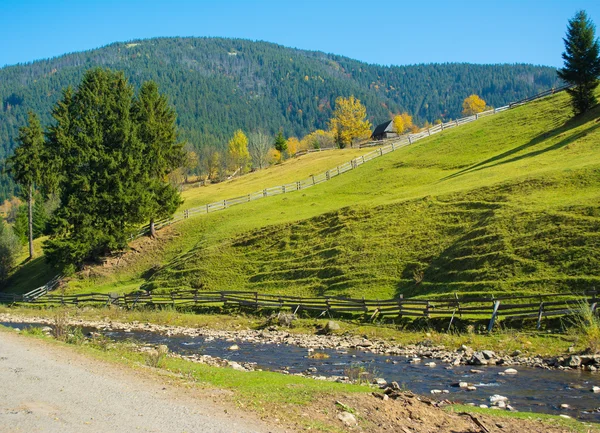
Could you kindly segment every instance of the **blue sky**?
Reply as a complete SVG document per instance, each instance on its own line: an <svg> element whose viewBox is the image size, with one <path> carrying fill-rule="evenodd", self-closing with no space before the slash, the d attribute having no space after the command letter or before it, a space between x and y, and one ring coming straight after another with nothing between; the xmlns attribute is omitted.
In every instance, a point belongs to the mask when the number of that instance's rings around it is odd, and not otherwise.
<svg viewBox="0 0 600 433"><path fill-rule="evenodd" d="M235 37L273 42L288 46L335 53L367 62L387 65L441 62L504 63L520 62L560 66L567 20L579 9L585 9L596 24L600 25L600 0L480 0L476 1L446 0L409 1L301 0L258 1L246 0L211 1L173 0L169 1L147 0L0 0L0 66L15 64L103 46L112 42L160 36L212 36Z"/></svg>

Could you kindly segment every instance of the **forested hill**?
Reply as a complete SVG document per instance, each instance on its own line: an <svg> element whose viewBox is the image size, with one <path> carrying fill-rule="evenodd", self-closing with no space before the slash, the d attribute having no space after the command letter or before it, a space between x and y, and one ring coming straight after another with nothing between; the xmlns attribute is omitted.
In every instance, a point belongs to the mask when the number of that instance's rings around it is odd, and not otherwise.
<svg viewBox="0 0 600 433"><path fill-rule="evenodd" d="M282 127L286 135L302 136L314 129L325 128L337 96L356 95L366 106L372 124L388 120L391 113L403 110L413 114L417 122L459 117L462 100L472 93L477 93L493 106L500 106L557 85L555 68L527 65L434 64L391 67L371 65L337 55L287 48L271 43L234 39L210 38L160 38L115 44L97 49L0 69L0 164L12 152L17 129L24 124L27 110L32 109L39 113L45 125L50 121L50 111L65 86L78 84L85 70L95 66L124 70L127 77L137 86L144 80L154 79L174 104L178 114L181 136L197 147L208 145L222 146L235 129L250 131L261 128L271 133ZM14 192L14 186L6 174L0 174L0 201Z"/></svg>

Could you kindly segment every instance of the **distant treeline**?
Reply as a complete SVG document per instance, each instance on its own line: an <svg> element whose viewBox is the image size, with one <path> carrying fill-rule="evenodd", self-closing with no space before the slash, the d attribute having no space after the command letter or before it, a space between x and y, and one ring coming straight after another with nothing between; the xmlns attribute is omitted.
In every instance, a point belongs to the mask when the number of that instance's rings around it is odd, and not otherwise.
<svg viewBox="0 0 600 433"><path fill-rule="evenodd" d="M293 49L269 43L234 39L210 38L160 38L126 43L116 43L103 48L0 69L0 169L5 158L12 153L18 128L26 123L26 114L31 108L40 115L43 124L50 124L50 109L60 97L62 89L80 82L84 72L95 65L123 71L136 88L145 80L154 80L174 105L178 115L180 137L199 150L208 146L223 150L235 130L254 131L261 130L273 135L281 128L287 136L301 137L317 129L325 129L332 114L336 97L355 95L366 106L369 119L374 125L391 118L391 114L406 111L411 113L417 123L460 117L464 98L475 92L491 106L501 106L559 84L553 68L529 65L498 65L436 64L390 67L371 65L340 56ZM0 173L0 202L16 193L16 187L6 173Z"/></svg>

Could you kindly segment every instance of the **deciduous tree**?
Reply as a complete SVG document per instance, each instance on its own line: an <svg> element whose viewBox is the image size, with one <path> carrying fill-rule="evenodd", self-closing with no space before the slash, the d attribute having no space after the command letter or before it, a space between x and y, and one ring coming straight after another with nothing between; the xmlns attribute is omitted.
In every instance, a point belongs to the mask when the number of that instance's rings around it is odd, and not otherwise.
<svg viewBox="0 0 600 433"><path fill-rule="evenodd" d="M472 94L464 100L462 105L463 109L462 114L465 116L470 116L484 111L486 107L486 102L476 94Z"/></svg>
<svg viewBox="0 0 600 433"><path fill-rule="evenodd" d="M402 134L406 131L412 129L413 123L412 116L407 113L408 112L403 112L403 113L396 115L393 119L394 126L398 134Z"/></svg>
<svg viewBox="0 0 600 433"><path fill-rule="evenodd" d="M15 265L17 256L18 256L22 247L17 237L11 229L0 219L0 283L4 282L8 276L10 271Z"/></svg>
<svg viewBox="0 0 600 433"><path fill-rule="evenodd" d="M230 164L230 168L234 171L246 172L249 168L251 160L248 148L248 139L242 130L237 130L228 143L228 156Z"/></svg>
<svg viewBox="0 0 600 433"><path fill-rule="evenodd" d="M566 82L574 86L566 91L571 95L573 109L576 115L584 113L598 102L593 91L599 85L600 67L600 44L595 35L595 26L584 11L578 11L568 24L567 35L563 40L565 45L565 51L562 55L565 63L563 68L558 70L558 76Z"/></svg>
<svg viewBox="0 0 600 433"><path fill-rule="evenodd" d="M271 143L271 137L263 132L261 131L249 133L248 142L248 147L254 168L263 169L269 164L269 150L272 148Z"/></svg>
<svg viewBox="0 0 600 433"><path fill-rule="evenodd" d="M329 123L329 127L333 134L336 142L341 149L348 145L352 145L355 140L369 137L371 133L371 125L367 118L366 108L361 104L360 100L356 98L353 95L348 98L338 97L336 101L335 109L333 115Z"/></svg>

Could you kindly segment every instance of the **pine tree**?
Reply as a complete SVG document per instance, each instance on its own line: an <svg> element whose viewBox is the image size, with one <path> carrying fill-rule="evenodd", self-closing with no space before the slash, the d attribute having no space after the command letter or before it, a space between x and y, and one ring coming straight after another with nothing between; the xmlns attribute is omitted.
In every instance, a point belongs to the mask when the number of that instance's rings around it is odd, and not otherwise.
<svg viewBox="0 0 600 433"><path fill-rule="evenodd" d="M564 38L565 50L562 55L565 62L564 67L558 70L558 76L567 83L576 86L566 91L571 95L573 109L576 115L584 113L598 102L593 92L599 83L598 78L600 74L600 45L598 40L595 36L595 26L584 11L578 11L568 24L566 38Z"/></svg>
<svg viewBox="0 0 600 433"><path fill-rule="evenodd" d="M33 193L36 185L41 185L44 177L43 173L44 167L44 138L41 124L37 116L32 112L28 112L28 125L20 128L18 139L20 146L15 150L15 154L10 158L9 162L13 176L18 183L23 187L27 195L28 217L28 225L29 259L33 259L34 255L33 240Z"/></svg>
<svg viewBox="0 0 600 433"><path fill-rule="evenodd" d="M140 192L143 198L143 211L149 219L151 237L156 237L155 224L155 219L163 218L171 216L182 202L179 192L166 180L166 176L182 164L185 155L182 144L177 142L176 129L176 113L169 105L166 97L160 94L156 83L150 81L143 84L135 101L132 109L134 121L138 124L138 136L143 146L143 177L139 179L144 186Z"/></svg>

